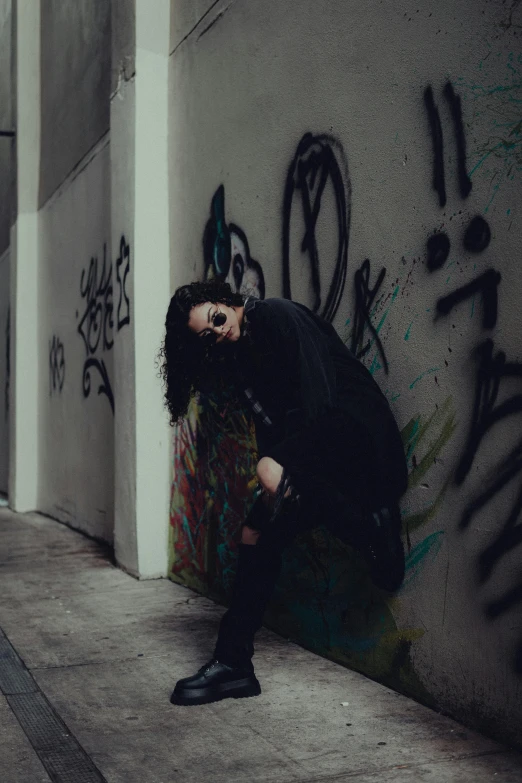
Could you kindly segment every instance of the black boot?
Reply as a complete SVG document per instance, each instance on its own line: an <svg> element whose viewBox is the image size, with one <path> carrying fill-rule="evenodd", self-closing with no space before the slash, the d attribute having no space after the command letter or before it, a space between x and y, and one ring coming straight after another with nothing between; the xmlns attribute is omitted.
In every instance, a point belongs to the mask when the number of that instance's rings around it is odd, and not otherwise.
<svg viewBox="0 0 522 783"><path fill-rule="evenodd" d="M170 699L171 703L185 706L206 704L228 698L240 698L258 695L261 691L259 683L255 676L252 664L250 662L240 667L229 666L213 658L209 663L205 664L195 675L178 681Z"/></svg>
<svg viewBox="0 0 522 783"><path fill-rule="evenodd" d="M255 503L246 521L249 526L261 531L257 545L239 543L235 582L229 608L222 617L213 658L193 676L179 681L176 685L171 698L172 703L186 705L208 703L230 697L236 698L258 695L261 691L251 660L254 653L253 641L256 631L261 627L265 608L272 594L281 566L281 541L283 537L276 536L276 528L268 524L271 513L260 497Z"/></svg>

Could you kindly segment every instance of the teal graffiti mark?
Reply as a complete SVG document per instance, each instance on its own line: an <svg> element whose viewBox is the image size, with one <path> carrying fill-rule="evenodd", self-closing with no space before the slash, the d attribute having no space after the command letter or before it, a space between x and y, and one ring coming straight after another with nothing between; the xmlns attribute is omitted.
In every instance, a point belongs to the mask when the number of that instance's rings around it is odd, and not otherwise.
<svg viewBox="0 0 522 783"><path fill-rule="evenodd" d="M438 531L429 535L412 548L406 559L406 575L403 584L401 588L401 592L417 578L421 570L421 566L424 567L426 563L426 559L433 561L436 557L443 543L444 531Z"/></svg>
<svg viewBox="0 0 522 783"><path fill-rule="evenodd" d="M408 328L404 336L404 340L407 341L409 341L410 337L410 331L413 324L413 320L412 320L408 327Z"/></svg>
<svg viewBox="0 0 522 783"><path fill-rule="evenodd" d="M379 360L378 353L376 353L373 358L372 363L369 368L369 373L373 376L375 372L381 369L382 369L382 365Z"/></svg>
<svg viewBox="0 0 522 783"><path fill-rule="evenodd" d="M440 367L433 367L420 374L410 385L409 388L410 390L413 389L416 384L423 378L427 375L429 375L440 370Z"/></svg>
<svg viewBox="0 0 522 783"><path fill-rule="evenodd" d="M469 159L471 163L469 174L470 179L479 175L489 184L489 193L484 209L485 214L489 211L500 189L506 182L511 181L522 172L522 121L520 115L520 110L522 103L522 56L509 53L505 62L505 79L502 85L487 80L497 78L497 66L493 65L490 75L487 58L477 67L480 72L480 84L471 79L461 78L457 80L464 101L466 102L470 125L475 125L477 120L480 127L486 127L487 138L474 149L469 149ZM497 59L503 55L498 51Z"/></svg>

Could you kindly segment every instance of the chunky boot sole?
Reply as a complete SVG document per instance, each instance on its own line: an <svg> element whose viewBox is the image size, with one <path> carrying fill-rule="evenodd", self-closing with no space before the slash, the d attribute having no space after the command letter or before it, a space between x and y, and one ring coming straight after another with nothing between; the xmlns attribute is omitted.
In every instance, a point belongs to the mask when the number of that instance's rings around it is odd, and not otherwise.
<svg viewBox="0 0 522 783"><path fill-rule="evenodd" d="M215 685L205 688L180 690L179 692L173 691L170 700L172 704L186 706L206 704L222 700L226 698L242 698L256 696L261 693L261 688L257 679L254 676Z"/></svg>

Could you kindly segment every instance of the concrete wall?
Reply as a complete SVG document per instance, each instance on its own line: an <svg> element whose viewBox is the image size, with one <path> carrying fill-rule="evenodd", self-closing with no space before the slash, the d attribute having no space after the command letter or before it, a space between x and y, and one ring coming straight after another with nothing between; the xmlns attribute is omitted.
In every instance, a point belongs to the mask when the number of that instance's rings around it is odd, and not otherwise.
<svg viewBox="0 0 522 783"><path fill-rule="evenodd" d="M118 560L131 573L139 573L137 546L137 531L131 521L135 517L136 497L136 456L135 452L136 434L135 419L136 409L134 352L135 348L134 325L122 332L115 348L115 355L119 357L114 366L114 385L118 392L118 408L115 412L115 439L120 445L115 467L115 485L116 499L114 541ZM134 60L135 47L126 45L125 36L120 35L115 41L116 30L123 26L114 24L114 13L123 5L119 1L113 5L113 46L115 75L114 90L111 96L111 191L113 195L111 203L112 242L114 247L119 246L123 235L134 259L135 174L134 170L135 142L135 93L134 64L128 72L126 51L131 51ZM133 265L129 255L130 273L125 277L126 295L129 301L133 303Z"/></svg>
<svg viewBox="0 0 522 783"><path fill-rule="evenodd" d="M78 162L100 139L109 129L109 101L111 74L111 3L106 0L41 0L41 97L42 101L40 202L42 206Z"/></svg>
<svg viewBox="0 0 522 783"><path fill-rule="evenodd" d="M8 131L14 128L13 118L12 81L11 59L12 55L12 25L11 0L1 0L0 5L0 130ZM12 180L13 168L13 153L15 141L8 137L0 137L0 254L4 252L9 245L10 239L11 216L13 196L13 184Z"/></svg>
<svg viewBox="0 0 522 783"><path fill-rule="evenodd" d="M10 255L9 250L12 215L15 198L13 183L15 139L0 136L0 491L7 493L9 462L9 381L10 369L9 365L10 303ZM12 17L11 0L1 0L0 5L0 130L9 131L14 129L14 103L12 95L13 80L12 75Z"/></svg>
<svg viewBox="0 0 522 783"><path fill-rule="evenodd" d="M9 457L9 397L10 375L10 286L9 249L0 256L0 391L0 492L7 493L8 485Z"/></svg>
<svg viewBox="0 0 522 783"><path fill-rule="evenodd" d="M171 436L162 404L162 389L155 365L155 357L160 344L169 297L170 259L169 249L168 148L169 0L117 0L113 5L113 89L111 95L111 211L113 244L121 248L125 236L127 266L122 277L128 325L118 336L115 346L115 387L118 399L115 417L115 558L124 568L141 578L165 576L167 571L168 517L170 486L169 460Z"/></svg>
<svg viewBox="0 0 522 783"><path fill-rule="evenodd" d="M114 344L122 325L125 302L121 289L126 259L119 259L119 242L114 249L111 240L111 162L109 138L111 50L111 4L105 0L43 1L41 7L41 137L38 325L39 329L39 444L38 509L112 543L114 523L114 416L116 401L114 385Z"/></svg>
<svg viewBox="0 0 522 783"><path fill-rule="evenodd" d="M128 80L133 76L135 71L136 21L135 0L112 0L111 7L112 56L111 71L111 96L115 95L123 81Z"/></svg>
<svg viewBox="0 0 522 783"><path fill-rule="evenodd" d="M323 312L365 362L390 401L402 431L411 483L402 503L408 572L404 587L392 600L372 587L357 555L320 532L291 549L269 619L282 633L501 737L515 739L522 719L522 644L520 618L521 403L520 296L521 165L519 7L484 0L418 4L405 0L386 6L376 0L361 4L345 0L323 4L309 0L194 4L187 1L172 3L170 148L172 287L213 272L211 202L225 223L235 265L220 272L241 287L295 298ZM174 433L174 474L171 516L171 577L221 597L230 589L236 531L250 499L247 487L255 466L249 429L240 417L230 421L227 436L220 443L214 436L221 426L210 409L193 410L191 421ZM314 259L320 267L320 287L310 274ZM302 248L304 233L316 240Z"/></svg>
<svg viewBox="0 0 522 783"><path fill-rule="evenodd" d="M118 288L110 239L110 147L107 139L79 174L65 184L40 212L40 341L39 345L41 392L39 415L41 466L39 481L39 509L67 523L112 542L114 481L114 432L113 348L117 327Z"/></svg>

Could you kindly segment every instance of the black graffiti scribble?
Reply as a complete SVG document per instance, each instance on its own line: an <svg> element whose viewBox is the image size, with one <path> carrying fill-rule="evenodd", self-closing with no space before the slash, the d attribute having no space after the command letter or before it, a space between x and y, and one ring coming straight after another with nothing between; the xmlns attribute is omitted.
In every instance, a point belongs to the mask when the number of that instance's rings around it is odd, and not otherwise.
<svg viewBox="0 0 522 783"><path fill-rule="evenodd" d="M494 341L489 338L479 344L476 350L478 362L472 418L466 444L456 469L454 480L457 485L462 485L470 472L485 436L498 424L507 418L522 413L522 390L498 402L499 393L505 383L511 391L513 382L522 381L522 364L507 361L504 351L494 352ZM500 560L522 543L522 524L519 520L522 512L522 483L501 528L478 557L478 584L486 584ZM439 299L437 303L437 315L448 315L455 305L476 294L481 294L483 306L482 329L491 329L497 324L498 310L498 290L501 279L500 272L490 268L450 294ZM522 474L522 438L492 470L489 482L466 506L459 524L461 531L468 529L474 516L483 509L502 491ZM450 82L443 90L450 107L457 147L457 171L460 194L463 199L469 196L473 185L466 172L466 144L460 97L456 94ZM446 202L444 174L442 125L430 86L424 94L434 153L433 174L433 185L439 196L439 205L444 206ZM463 235L463 246L468 253L481 254L491 243L491 230L486 220L477 214L470 221ZM444 232L438 232L429 237L427 243L427 265L430 272L434 272L443 266L450 253L450 240ZM522 601L522 582L484 606L485 614L491 621ZM514 670L522 676L522 642L515 651Z"/></svg>
<svg viewBox="0 0 522 783"><path fill-rule="evenodd" d="M431 132L433 149L433 173L432 186L437 191L439 199L439 203L441 207L445 206L446 202L445 180L443 150L443 136L442 127L438 110L434 100L432 87L428 86L424 93L424 101L428 117Z"/></svg>
<svg viewBox="0 0 522 783"><path fill-rule="evenodd" d="M445 233L435 233L428 238L427 243L427 265L430 272L432 272L442 267L448 258L450 250L450 241L448 237Z"/></svg>
<svg viewBox="0 0 522 783"><path fill-rule="evenodd" d="M112 264L107 267L106 258L106 245L104 245L103 258L103 263L100 274L98 274L98 257L92 257L88 269L82 271L80 289L81 296L85 301L85 309L77 329L84 342L87 356L83 370L83 392L85 399L90 395L91 387L91 370L95 369L100 374L101 382L98 388L98 394L105 394L109 400L111 407L114 413L114 399L110 382L104 361L94 356L99 347L101 341L103 350L108 351L113 347L113 305Z"/></svg>
<svg viewBox="0 0 522 783"><path fill-rule="evenodd" d="M130 303L127 291L127 279L130 269L130 247L127 243L123 234L120 240L120 254L116 261L116 277L119 289L119 298L117 312L117 330L119 331L124 326L130 323Z"/></svg>
<svg viewBox="0 0 522 783"><path fill-rule="evenodd" d="M386 373L388 373L388 364L384 349L378 333L371 320L371 308L384 280L386 273L386 268L382 268L373 287L370 287L370 262L367 258L355 273L354 278L354 287L355 299L353 329L351 340L351 351L359 358L364 357L371 347L373 340L377 346ZM366 326L371 331L371 337L363 346L364 334Z"/></svg>
<svg viewBox="0 0 522 783"><path fill-rule="evenodd" d="M5 331L5 349L6 367L5 392L5 405L4 410L5 418L7 419L9 414L10 396L10 338L10 305L7 311Z"/></svg>
<svg viewBox="0 0 522 783"><path fill-rule="evenodd" d="M90 395L91 387L91 369L95 369L101 377L101 381L98 387L98 395L104 394L108 398L113 414L114 412L114 398L106 366L103 359L98 359L94 357L90 357L85 362L83 372L83 391L85 399Z"/></svg>
<svg viewBox="0 0 522 783"><path fill-rule="evenodd" d="M434 99L432 86L428 86L424 93L424 101L427 113L432 138L433 154L433 188L437 191L440 207L446 206L446 197L444 163L444 143L442 127L439 111ZM460 191L462 198L466 198L472 190L472 183L467 173L466 166L466 143L462 116L461 99L455 92L451 82L447 82L443 91L444 96L448 102L452 116L457 152L457 171Z"/></svg>
<svg viewBox="0 0 522 783"><path fill-rule="evenodd" d="M50 382L50 394L57 391L61 392L63 388L65 377L65 360L64 345L57 336L53 336L52 340L49 341L49 360Z"/></svg>
<svg viewBox="0 0 522 783"><path fill-rule="evenodd" d="M490 268L474 280L438 300L436 309L438 315L448 315L454 306L478 293L482 294L483 308L483 328L490 329L496 325L498 308L498 286L501 280L500 272ZM444 206L446 202L446 194L444 180L444 158L442 126L439 113L434 101L432 87L428 86L424 94L424 101L428 115L434 153L433 172L433 186L438 192L440 205ZM472 188L472 184L466 172L466 146L460 98L449 81L444 88L444 94L450 106L456 140L458 157L457 166L461 198L467 198ZM478 215L472 218L463 236L463 245L466 250L473 253L481 253L488 247L491 239L491 230L486 220L482 216ZM451 244L446 232L436 232L427 239L427 267L431 273L443 267L450 253Z"/></svg>
<svg viewBox="0 0 522 783"><path fill-rule="evenodd" d="M481 216L477 214L470 222L465 232L463 240L463 244L466 250L475 253L480 253L488 247L491 239L491 231L489 226L485 219Z"/></svg>
<svg viewBox="0 0 522 783"><path fill-rule="evenodd" d="M470 470L481 442L486 433L496 424L508 416L518 413L522 411L522 394L515 394L497 406L496 402L498 397L501 381L507 378L522 378L522 364L507 362L504 351L499 351L493 356L494 345L492 339L488 338L477 347L476 354L479 360L471 425L464 453L456 469L455 480L458 485L462 484Z"/></svg>
<svg viewBox="0 0 522 783"><path fill-rule="evenodd" d="M457 289L450 294L438 300L436 308L438 313L442 315L447 315L455 306L478 293L482 294L483 310L482 328L486 329L493 329L497 322L498 302L498 287L501 281L501 274L497 271L491 268L468 284Z"/></svg>
<svg viewBox="0 0 522 783"><path fill-rule="evenodd" d="M290 261L290 233L293 205L297 194L300 198L305 229L300 245L300 251L308 256L314 299L312 309L331 322L339 306L346 280L351 206L351 189L347 162L342 146L334 137L324 134L315 136L307 132L300 141L286 177L283 206L283 296L291 300ZM321 202L327 182L332 184L336 207L338 241L333 276L324 304L322 295L320 277L320 263L325 263L320 258L316 234L316 228L321 208Z"/></svg>
<svg viewBox="0 0 522 783"><path fill-rule="evenodd" d="M229 283L233 291L248 295L254 295L261 299L265 298L265 285L264 276L261 265L251 257L247 236L241 228L233 223L227 224L225 214L225 188L221 184L213 196L211 203L211 214L205 228L203 239L203 253L205 266L204 279L216 277Z"/></svg>
<svg viewBox="0 0 522 783"><path fill-rule="evenodd" d="M522 390L497 403L503 380L511 385L514 379L522 382L522 363L508 362L503 351L494 352L494 342L488 338L477 348L478 364L473 414L465 449L457 468L455 478L457 484L462 484L469 473L484 438L489 431L507 418L522 413ZM483 584L488 581L500 560L522 543L522 481L516 498L501 529L479 557L479 582ZM496 466L492 473L493 478L483 491L466 506L460 522L460 527L463 531L468 528L475 514L487 505L500 491L522 474L522 438ZM503 596L487 603L485 610L488 617L493 620L522 600L522 584L508 590ZM522 643L516 653L515 670L522 675Z"/></svg>
<svg viewBox="0 0 522 783"><path fill-rule="evenodd" d="M457 169L460 192L462 198L466 198L472 190L472 183L467 173L466 148L466 141L462 116L461 99L455 92L451 82L447 82L443 91L445 97L449 103L454 127L454 131L457 150Z"/></svg>
<svg viewBox="0 0 522 783"><path fill-rule="evenodd" d="M433 165L432 186L437 191L440 207L445 206L447 200L446 196L444 162L444 142L442 126L439 111L435 103L432 86L428 86L424 93L424 101L432 140L433 156ZM463 199L468 197L472 189L472 183L467 173L466 143L460 96L456 94L452 84L448 82L443 89L443 93L449 105L452 119L457 151L457 172L460 194ZM470 222L463 239L464 249L474 253L480 253L489 245L491 233L488 223L482 216L477 215ZM446 232L436 232L427 239L427 267L432 272L441 268L449 256L451 245Z"/></svg>

